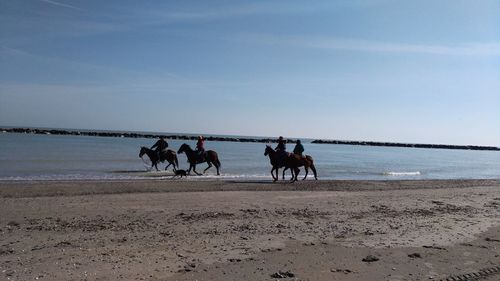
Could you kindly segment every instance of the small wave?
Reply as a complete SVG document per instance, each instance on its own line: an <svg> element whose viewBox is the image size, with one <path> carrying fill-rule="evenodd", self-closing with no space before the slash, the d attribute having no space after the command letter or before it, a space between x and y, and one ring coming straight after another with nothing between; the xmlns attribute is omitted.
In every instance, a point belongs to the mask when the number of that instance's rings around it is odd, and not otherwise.
<svg viewBox="0 0 500 281"><path fill-rule="evenodd" d="M211 174L198 176L193 174L189 177L189 178L193 180L214 179L219 179L223 180L230 179L269 179L273 178L269 175L262 175L252 174L254 175L246 174L222 174L218 176L219 175Z"/></svg>
<svg viewBox="0 0 500 281"><path fill-rule="evenodd" d="M383 175L388 176L417 176L422 174L418 171L410 172L394 172L390 171L392 172L384 172Z"/></svg>
<svg viewBox="0 0 500 281"><path fill-rule="evenodd" d="M128 171L114 171L109 173L95 174L48 174L24 176L14 176L0 177L0 182L11 181L67 181L90 180L136 180L151 179L156 180L167 179L171 179L174 174L170 171L145 171L132 170ZM187 178L190 180L207 180L218 179L222 180L241 179L241 180L248 179L271 179L271 175L255 174L222 174L218 176L214 174L207 174L199 176L193 173Z"/></svg>
<svg viewBox="0 0 500 281"><path fill-rule="evenodd" d="M98 174L100 175L92 174L46 174L44 175L20 176L16 176L0 177L0 182L5 181L68 181L91 180L128 180L139 179L139 177L130 176L124 175L120 175Z"/></svg>

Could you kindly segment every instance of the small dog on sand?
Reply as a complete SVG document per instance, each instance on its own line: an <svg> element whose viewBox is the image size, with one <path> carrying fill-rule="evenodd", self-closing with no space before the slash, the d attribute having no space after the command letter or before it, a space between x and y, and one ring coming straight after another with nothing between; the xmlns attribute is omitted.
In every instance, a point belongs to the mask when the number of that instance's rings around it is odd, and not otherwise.
<svg viewBox="0 0 500 281"><path fill-rule="evenodd" d="M174 168L174 171L175 175L171 178L174 178L178 176L182 177L180 178L184 177L187 177L187 172L185 170L179 169L175 170Z"/></svg>

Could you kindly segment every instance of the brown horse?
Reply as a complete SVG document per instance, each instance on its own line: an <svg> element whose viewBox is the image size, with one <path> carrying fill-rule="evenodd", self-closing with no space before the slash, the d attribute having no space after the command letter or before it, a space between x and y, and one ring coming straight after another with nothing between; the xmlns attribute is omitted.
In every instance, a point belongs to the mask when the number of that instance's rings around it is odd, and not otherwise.
<svg viewBox="0 0 500 281"><path fill-rule="evenodd" d="M206 162L208 163L208 167L202 172L204 173L213 166L212 164L216 167L217 171L217 175L220 175L220 170L221 164L218 158L218 153L212 150L205 151L203 159L200 159L197 152L193 150L188 144L185 143L181 145L177 153L185 153L187 157L190 164L190 167L188 171L190 175L191 169L198 175L202 175L196 171L196 164L200 164Z"/></svg>
<svg viewBox="0 0 500 281"><path fill-rule="evenodd" d="M316 181L317 180L318 180L317 176L317 172L315 167L313 158L311 156L307 155L303 156L297 155L292 153L287 159L287 166L294 167L300 167L304 166L305 171L305 175L303 179L304 180L308 177L309 167L312 170ZM285 167L285 168L282 176L284 180L285 171L289 168ZM292 170L292 181L294 178L294 170ZM295 172L295 182L297 179L297 175Z"/></svg>
<svg viewBox="0 0 500 281"><path fill-rule="evenodd" d="M146 147L142 147L138 156L142 158L144 154L148 155L149 158L152 163L151 168L155 167L158 172L159 170L157 164L160 162L164 162L166 159L169 164L165 167L165 171L171 165L173 165L174 170L179 168L178 159L176 154L175 151L170 150L162 151L164 152L160 155L160 159L159 160L157 152L153 150Z"/></svg>
<svg viewBox="0 0 500 281"><path fill-rule="evenodd" d="M271 146L267 145L265 151L264 155L269 157L272 167L271 174L274 181L277 181L279 176L279 168L284 167L283 176L284 179L284 173L287 169L291 169L292 173L291 181L297 181L300 171L299 167L304 166L306 173L305 177L303 179L304 181L307 177L309 168L313 171L316 181L317 179L317 172L315 167L311 156L302 157L294 154L290 154L285 157L281 161L279 153L274 150ZM276 171L276 176L274 176L274 171Z"/></svg>

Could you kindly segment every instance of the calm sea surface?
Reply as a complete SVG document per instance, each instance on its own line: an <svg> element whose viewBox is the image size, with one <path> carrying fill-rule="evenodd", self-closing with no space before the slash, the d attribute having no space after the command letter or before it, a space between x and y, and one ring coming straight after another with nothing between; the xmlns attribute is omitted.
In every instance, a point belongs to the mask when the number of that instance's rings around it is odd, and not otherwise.
<svg viewBox="0 0 500 281"><path fill-rule="evenodd" d="M151 146L155 140L151 139L112 138L100 137L40 135L0 133L0 180L64 180L87 179L137 179L155 177L161 178L168 177L173 172L161 172L149 171L145 163L138 155L140 146ZM305 142L304 146L307 154L314 158L320 179L372 179L376 180L399 179L483 179L500 178L500 152L488 151L447 150L406 148L374 147L320 144L313 144ZM205 147L218 152L222 165L222 179L271 179L269 172L271 168L268 158L263 155L265 144L256 143L212 142L206 141ZM200 179L216 177L214 167L201 177L192 177L189 179ZM177 150L184 141L168 140L169 148ZM188 164L185 155L181 153L179 160L181 168L188 169ZM197 171L202 171L207 164L200 164ZM195 142L186 141L194 148ZM293 145L289 144L287 148L292 151ZM162 170L166 164L160 164Z"/></svg>

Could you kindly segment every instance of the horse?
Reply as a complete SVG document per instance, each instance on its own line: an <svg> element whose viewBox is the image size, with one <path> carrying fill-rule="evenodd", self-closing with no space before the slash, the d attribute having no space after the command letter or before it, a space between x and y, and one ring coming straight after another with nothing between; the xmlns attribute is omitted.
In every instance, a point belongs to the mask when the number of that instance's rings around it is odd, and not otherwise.
<svg viewBox="0 0 500 281"><path fill-rule="evenodd" d="M165 167L165 171L171 165L173 165L174 170L179 168L177 167L179 167L177 155L176 155L175 151L168 149L170 150L163 151L160 157L162 159L158 159L158 154L157 152L153 150L143 146L140 151L139 156L140 157L142 158L145 153L149 158L152 163L151 168L155 167L158 172L159 170L157 166L158 162L162 162L166 159L169 164Z"/></svg>
<svg viewBox="0 0 500 281"><path fill-rule="evenodd" d="M293 167L299 167L304 166L305 170L305 175L303 179L304 180L308 177L309 167L312 170L316 181L317 180L318 180L317 176L317 172L315 167L313 158L311 156L307 155L304 157L292 153L287 159L287 165ZM285 166L282 177L284 180L285 172L288 168L290 168ZM294 177L294 170L292 170L292 180ZM297 174L295 174L295 182L297 179Z"/></svg>
<svg viewBox="0 0 500 281"><path fill-rule="evenodd" d="M267 145L266 146L266 150L265 148L264 156L269 156L270 162L272 166L271 173L272 176L275 183L278 180L279 176L279 168L283 167L288 168L292 168L286 165L289 163L287 163L286 158L288 158L289 157L285 157L284 161L280 161L280 156L278 152L274 150L271 146ZM292 169L292 176L295 171L297 174L301 171L296 167ZM276 169L276 177L274 176L274 172ZM293 176L292 179L293 181Z"/></svg>
<svg viewBox="0 0 500 281"><path fill-rule="evenodd" d="M181 145L178 151L179 154L184 153L186 154L188 161L190 165L188 172L189 175L192 169L197 175L202 175L196 171L196 165L206 162L208 163L208 167L202 172L204 173L213 166L212 164L216 167L217 171L217 175L220 175L221 162L219 161L217 152L211 150L205 151L203 159L200 160L197 152L192 149L188 144L185 143Z"/></svg>
<svg viewBox="0 0 500 281"><path fill-rule="evenodd" d="M305 177L303 179L304 181L307 177L309 168L313 171L316 181L317 179L317 172L313 162L313 158L310 156L302 157L298 155L292 154L289 155L284 158L284 161L280 161L278 153L271 146L267 145L265 151L264 155L269 157L272 167L271 174L274 181L277 181L279 176L279 168L284 167L283 176L284 179L284 173L287 169L291 169L292 173L292 181L298 181L298 175L300 171L299 167L304 166L306 173ZM276 178L274 175L274 170L276 170Z"/></svg>

